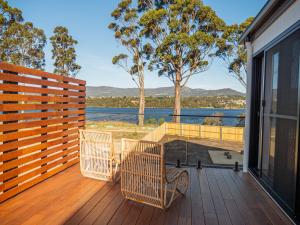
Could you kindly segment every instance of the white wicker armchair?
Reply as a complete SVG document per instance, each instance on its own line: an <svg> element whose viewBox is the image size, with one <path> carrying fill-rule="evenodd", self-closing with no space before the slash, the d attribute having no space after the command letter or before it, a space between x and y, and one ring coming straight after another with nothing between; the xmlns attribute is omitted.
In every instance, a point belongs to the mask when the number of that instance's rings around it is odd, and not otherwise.
<svg viewBox="0 0 300 225"><path fill-rule="evenodd" d="M163 145L155 142L131 140L129 139L122 139L122 155L121 178L121 190L125 198L156 207L164 209L169 208L172 202L180 195L184 195L187 190L189 183L189 176L187 171L183 169L173 168L166 168L165 165Z"/></svg>
<svg viewBox="0 0 300 225"><path fill-rule="evenodd" d="M115 160L114 150L113 145L112 134L108 132L102 132L90 130L80 130L80 164L81 172L84 176L96 179L108 181L113 181L117 180L118 176L119 166L119 162Z"/></svg>

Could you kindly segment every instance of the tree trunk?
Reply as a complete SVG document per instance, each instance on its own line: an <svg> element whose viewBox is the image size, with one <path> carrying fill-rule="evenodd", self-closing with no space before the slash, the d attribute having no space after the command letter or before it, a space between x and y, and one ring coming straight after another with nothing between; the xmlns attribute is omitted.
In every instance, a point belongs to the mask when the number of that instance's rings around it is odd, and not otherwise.
<svg viewBox="0 0 300 225"><path fill-rule="evenodd" d="M175 88L175 97L174 110L173 115L174 113L173 120L174 122L179 123L180 123L181 107L181 88L180 81L176 79Z"/></svg>
<svg viewBox="0 0 300 225"><path fill-rule="evenodd" d="M139 85L140 83L139 92L139 107L138 124L139 126L143 126L144 124L144 117L145 103L145 99L144 82L144 75L141 75L139 79Z"/></svg>

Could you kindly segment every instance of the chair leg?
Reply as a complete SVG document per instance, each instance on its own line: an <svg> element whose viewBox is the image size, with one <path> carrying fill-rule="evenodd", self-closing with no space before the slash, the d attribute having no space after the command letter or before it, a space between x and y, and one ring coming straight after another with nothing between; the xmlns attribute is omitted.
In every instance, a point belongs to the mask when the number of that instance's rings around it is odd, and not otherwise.
<svg viewBox="0 0 300 225"><path fill-rule="evenodd" d="M167 203L167 194L168 190L167 187L168 183L166 183L165 192L165 207L166 209L170 207L172 203L177 197L181 195L185 195L186 192L189 184L189 176L187 171L184 171L175 181L174 188L170 190L171 194L170 200Z"/></svg>
<svg viewBox="0 0 300 225"><path fill-rule="evenodd" d="M189 176L187 171L184 171L180 176L178 179L178 183L177 184L176 189L180 194L185 195L186 192L188 188L189 184Z"/></svg>

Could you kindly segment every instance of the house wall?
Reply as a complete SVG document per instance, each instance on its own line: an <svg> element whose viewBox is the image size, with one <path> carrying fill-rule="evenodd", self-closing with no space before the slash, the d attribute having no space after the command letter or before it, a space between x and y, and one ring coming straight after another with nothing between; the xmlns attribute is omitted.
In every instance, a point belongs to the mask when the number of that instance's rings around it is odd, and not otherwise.
<svg viewBox="0 0 300 225"><path fill-rule="evenodd" d="M257 53L280 34L295 23L300 20L300 0L296 0L296 2L289 7L278 19L273 22L271 26L266 29L258 38L253 41L253 54Z"/></svg>

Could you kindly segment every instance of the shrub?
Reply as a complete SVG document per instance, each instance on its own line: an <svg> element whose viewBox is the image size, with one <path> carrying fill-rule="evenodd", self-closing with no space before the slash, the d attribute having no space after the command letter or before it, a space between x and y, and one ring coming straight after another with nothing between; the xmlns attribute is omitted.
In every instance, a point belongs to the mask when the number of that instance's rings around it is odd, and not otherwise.
<svg viewBox="0 0 300 225"><path fill-rule="evenodd" d="M201 124L205 125L220 126L224 125L223 124L223 118L221 117L205 117L203 123ZM213 116L224 116L224 114L222 113L217 113L213 114Z"/></svg>
<svg viewBox="0 0 300 225"><path fill-rule="evenodd" d="M145 123L148 124L157 124L157 120L154 118L150 118L148 119L147 119Z"/></svg>
<svg viewBox="0 0 300 225"><path fill-rule="evenodd" d="M165 119L164 118L160 118L158 121L158 124L161 125L165 122Z"/></svg>

